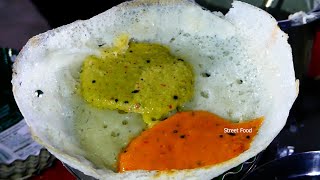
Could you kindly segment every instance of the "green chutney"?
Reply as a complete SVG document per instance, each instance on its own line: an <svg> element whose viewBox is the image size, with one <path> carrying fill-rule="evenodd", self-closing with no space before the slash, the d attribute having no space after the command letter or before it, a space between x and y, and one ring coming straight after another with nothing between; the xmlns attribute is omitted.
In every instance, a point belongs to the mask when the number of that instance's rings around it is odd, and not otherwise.
<svg viewBox="0 0 320 180"><path fill-rule="evenodd" d="M120 41L114 47L102 49L102 53L101 57L94 56L90 56L86 58L82 66L80 78L81 82L81 93L84 99L90 104L95 107L116 110L120 112L132 112L141 114L145 122L149 125L153 125L155 122L164 118L172 111L181 106L192 98L194 89L194 75L191 65L182 59L174 56L170 52L168 48L159 44L142 42L131 42L124 40Z"/></svg>

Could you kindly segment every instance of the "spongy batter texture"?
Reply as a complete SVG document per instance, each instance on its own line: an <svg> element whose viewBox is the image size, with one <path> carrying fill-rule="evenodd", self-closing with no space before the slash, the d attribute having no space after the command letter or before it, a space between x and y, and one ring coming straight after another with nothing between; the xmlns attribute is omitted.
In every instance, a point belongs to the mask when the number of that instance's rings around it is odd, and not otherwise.
<svg viewBox="0 0 320 180"><path fill-rule="evenodd" d="M99 179L211 179L251 158L267 147L284 126L290 109L297 95L295 79L290 46L287 42L287 35L278 28L276 20L264 11L250 5L237 1L225 16L205 10L196 4L186 0L148 0L137 0L124 3L111 9L88 20L75 22L36 36L30 39L17 58L14 68L12 84L16 101L30 128L34 138L58 158L73 167L87 174ZM182 58L192 65L195 78L193 99L184 105L183 110L203 110L211 112L230 120L237 122L264 116L265 120L260 129L249 150L234 158L225 162L211 166L187 170L155 171L134 171L118 173L106 168L99 168L88 160L86 153L81 147L74 125L76 121L88 123L87 129L98 127L102 129L108 128L108 133L119 133L119 136L108 139L100 143L107 143L109 147L105 152L114 156L145 128L141 116L132 113L122 114L116 111L106 110L98 110L85 103L78 93L78 89L81 65L86 57L90 55L100 56L99 47L112 47L113 40L121 34L128 34L134 41L157 43L168 47L173 55ZM130 126L120 125L124 119ZM97 137L88 137L93 139Z"/></svg>

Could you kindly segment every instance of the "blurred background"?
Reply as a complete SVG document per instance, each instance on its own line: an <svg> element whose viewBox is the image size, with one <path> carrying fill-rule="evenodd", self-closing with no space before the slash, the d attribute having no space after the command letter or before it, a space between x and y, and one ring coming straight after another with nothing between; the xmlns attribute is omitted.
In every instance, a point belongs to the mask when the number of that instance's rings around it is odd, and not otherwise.
<svg viewBox="0 0 320 180"><path fill-rule="evenodd" d="M255 167L279 158L302 152L320 150L320 74L320 22L317 20L310 23L297 25L293 27L289 26L282 29L289 35L289 42L293 51L293 60L297 78L300 79L300 93L292 109L285 127L269 147L259 156L259 160L255 165ZM1 144L1 133L8 129L1 129L1 121L5 122L4 118L10 113L3 115L3 107L7 108L6 103L12 100L10 78L11 80L11 73L7 66L11 66L10 60L14 60L16 54L31 37L38 34L59 26L67 24L79 19L87 19L116 5L122 2L121 0L113 0L67 1L57 0L53 1L37 0L0 0L0 46L1 74L0 78L1 82L0 123L0 146ZM268 11L278 20L286 20L289 15L301 11L310 12L315 9L320 4L320 0L242 0ZM1 150L0 153L0 180L5 171L11 179L23 176L30 177L29 173L36 174L32 179L56 179L57 177L64 179L75 179L62 165L46 154L46 161L48 165L43 167L52 166L50 171L43 172L38 169L28 173L26 172L20 176L15 176L11 173L17 164L10 163L4 164L1 160ZM212 11L219 11L226 13L231 6L232 0L194 0L199 4ZM21 160L19 166L24 166L24 171L26 171L26 167ZM16 112L17 108L12 108L10 112ZM236 177L232 179L237 179L240 177Z"/></svg>
<svg viewBox="0 0 320 180"><path fill-rule="evenodd" d="M28 39L35 35L46 31L50 28L47 22L43 16L38 12L36 8L31 1L25 0L0 0L0 47L8 47L17 49L21 49L23 45L27 42Z"/></svg>
<svg viewBox="0 0 320 180"><path fill-rule="evenodd" d="M67 24L79 19L86 19L91 17L112 7L113 6L123 2L123 0L113 0L105 1L101 0L77 1L72 0L67 3L61 0L52 1L36 0L0 0L0 46L5 47L9 47L19 49L26 43L28 39L35 35L56 27ZM314 8L320 1L318 0L242 0L244 1L267 10L273 14L278 19L286 19L288 15L299 11L303 11L307 12ZM218 10L225 13L231 6L231 2L234 0L195 0L201 5L211 10Z"/></svg>

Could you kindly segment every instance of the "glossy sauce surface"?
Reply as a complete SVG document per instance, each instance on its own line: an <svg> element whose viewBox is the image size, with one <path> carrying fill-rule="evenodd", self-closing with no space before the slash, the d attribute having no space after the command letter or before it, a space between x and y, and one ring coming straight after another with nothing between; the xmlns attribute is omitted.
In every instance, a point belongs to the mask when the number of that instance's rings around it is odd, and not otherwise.
<svg viewBox="0 0 320 180"><path fill-rule="evenodd" d="M191 111L178 113L145 131L131 142L125 150L120 154L118 168L119 172L134 170L160 170L183 169L191 169L220 163L233 158L239 155L250 147L250 144L257 133L263 121L262 117L248 122L240 123L233 123L209 112L203 111Z"/></svg>

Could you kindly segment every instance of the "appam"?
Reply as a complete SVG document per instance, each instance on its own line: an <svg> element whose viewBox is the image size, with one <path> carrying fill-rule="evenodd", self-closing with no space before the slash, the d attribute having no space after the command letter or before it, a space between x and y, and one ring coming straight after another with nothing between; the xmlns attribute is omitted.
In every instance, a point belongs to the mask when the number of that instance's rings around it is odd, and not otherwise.
<svg viewBox="0 0 320 180"><path fill-rule="evenodd" d="M220 13L207 11L193 2L183 0L165 1L157 1L138 0L123 3L88 20L81 20L49 31L31 38L19 54L15 63L12 82L14 96L18 105L30 128L34 139L44 146L59 159L72 167L98 179L211 179L240 164L259 153L268 146L284 126L291 107L298 93L298 85L295 78L293 66L291 48L287 42L288 36L280 30L275 19L270 15L262 10L250 5L237 1L233 2L232 7L225 16ZM252 142L250 148L238 156L222 163L194 169L159 171L154 170L150 171L140 170L118 173L106 167L101 168L87 158L86 150L81 147L75 128L75 122L81 118L97 119L103 123L107 121L108 125L120 132L122 136L115 140L105 140L110 148L105 153L117 157L113 154L129 143L130 139L139 135L145 126L140 116L134 113L122 114L116 111L96 109L88 105L77 92L80 71L84 58L90 55L100 55L99 46L112 47L113 40L121 34L127 34L136 41L156 43L164 45L169 48L173 55L181 57L192 65L195 76L194 95L192 99L184 105L183 110L201 110L208 111L235 122L241 122L263 116L264 121L257 135ZM117 118L125 119L131 124L130 129L123 128ZM210 77L200 76L204 72L211 73ZM120 145L116 142L122 141Z"/></svg>

